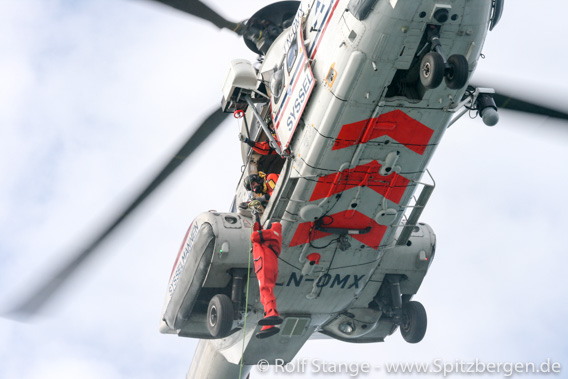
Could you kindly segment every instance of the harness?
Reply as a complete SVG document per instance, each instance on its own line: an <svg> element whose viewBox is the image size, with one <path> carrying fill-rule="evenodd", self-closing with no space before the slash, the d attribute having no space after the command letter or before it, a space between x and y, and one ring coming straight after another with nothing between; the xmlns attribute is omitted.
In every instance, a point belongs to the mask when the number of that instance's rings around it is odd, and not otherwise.
<svg viewBox="0 0 568 379"><path fill-rule="evenodd" d="M258 231L261 242L264 243L265 241L264 237L263 236L263 231L264 230L260 229ZM271 245L266 246L271 249L278 258L279 256L279 255L275 248Z"/></svg>

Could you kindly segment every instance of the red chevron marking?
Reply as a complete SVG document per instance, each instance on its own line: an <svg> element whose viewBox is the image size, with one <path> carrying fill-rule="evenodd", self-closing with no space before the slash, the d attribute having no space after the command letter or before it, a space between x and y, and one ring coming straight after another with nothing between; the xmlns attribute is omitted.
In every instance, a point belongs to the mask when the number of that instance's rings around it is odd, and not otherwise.
<svg viewBox="0 0 568 379"><path fill-rule="evenodd" d="M372 118L349 124L344 125L341 130L332 149L337 150L359 144L366 143L371 140L383 136L388 136L421 155L423 154L434 132L433 130L421 123L415 120L400 110L395 110L390 112L383 114L376 118Z"/></svg>
<svg viewBox="0 0 568 379"><path fill-rule="evenodd" d="M408 179L394 172L387 176L383 176L378 173L381 166L377 161L373 161L367 164L358 166L354 168L320 177L311 196L310 201L326 198L338 193L360 186L366 186L389 200L398 204L406 189L409 182Z"/></svg>
<svg viewBox="0 0 568 379"><path fill-rule="evenodd" d="M364 229L370 226L371 230L365 234L355 234L351 236L360 242L374 249L378 249L388 226L380 225L371 218L357 211L346 210L324 218L325 228ZM313 229L315 222L306 222L299 224L289 246L291 247L311 242L333 234L323 232ZM353 212L352 216L348 217L348 212ZM328 218L333 220L327 224Z"/></svg>

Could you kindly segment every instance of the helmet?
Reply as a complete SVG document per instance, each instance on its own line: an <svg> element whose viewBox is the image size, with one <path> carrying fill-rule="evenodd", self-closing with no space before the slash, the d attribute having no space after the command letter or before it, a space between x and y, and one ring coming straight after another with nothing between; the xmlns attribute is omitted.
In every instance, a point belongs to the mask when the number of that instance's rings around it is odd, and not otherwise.
<svg viewBox="0 0 568 379"><path fill-rule="evenodd" d="M257 174L252 174L245 178L244 183L245 188L250 191L252 191L256 193L262 193L263 191L263 187L264 181L262 177ZM253 182L260 184L258 185L253 187L251 186Z"/></svg>

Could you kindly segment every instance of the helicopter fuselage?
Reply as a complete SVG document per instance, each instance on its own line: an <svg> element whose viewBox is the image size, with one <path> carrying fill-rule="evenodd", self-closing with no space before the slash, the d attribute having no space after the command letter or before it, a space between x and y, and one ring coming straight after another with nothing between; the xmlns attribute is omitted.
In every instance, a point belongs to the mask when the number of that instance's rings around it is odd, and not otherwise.
<svg viewBox="0 0 568 379"><path fill-rule="evenodd" d="M227 111L247 108L243 132L258 141L274 136L282 155L256 157L255 170L279 173L279 181L261 219L263 223L280 221L283 228L283 244L275 293L284 323L270 347L252 337L258 327L254 323L262 317L262 306L258 301L258 287L252 282L248 300L243 301L243 290L234 286L235 271L241 280L249 275L249 253L247 245L251 222L248 212L238 212L236 205L251 200L242 182L250 171L251 151L243 143L243 159L247 166L237 187L232 213L204 214L195 219L193 229L210 227L211 244L201 243L201 255L208 249L205 259L193 265L176 263L169 284L176 280L176 288L168 294L161 331L207 339L205 305L214 293L225 293L237 308L230 335L212 342L230 363L253 365L260 359L290 361L312 335L321 334L347 342L380 342L404 323L400 311L418 291L435 254L435 234L429 226L417 221L435 185L425 170L456 111L461 108L468 81L477 64L494 12L494 1L392 0L349 1L345 0L303 0L290 27L274 41L255 73L256 82L241 91L227 90L223 102ZM190 231L180 250L180 257L192 235ZM243 352L238 342L244 338L247 344ZM249 323L244 331L245 312Z"/></svg>

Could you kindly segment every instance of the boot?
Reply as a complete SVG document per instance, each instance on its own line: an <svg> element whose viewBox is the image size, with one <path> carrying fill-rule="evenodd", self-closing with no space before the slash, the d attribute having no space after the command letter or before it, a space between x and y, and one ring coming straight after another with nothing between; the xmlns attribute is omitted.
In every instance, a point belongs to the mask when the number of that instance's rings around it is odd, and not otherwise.
<svg viewBox="0 0 568 379"><path fill-rule="evenodd" d="M256 334L256 338L262 339L270 337L279 333L280 329L278 327L272 326L263 326L261 330Z"/></svg>
<svg viewBox="0 0 568 379"><path fill-rule="evenodd" d="M274 309L270 309L266 314L265 317L258 322L259 325L278 325L282 324L283 320L279 315L278 311Z"/></svg>

